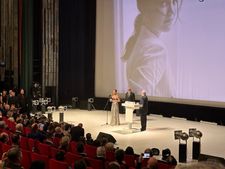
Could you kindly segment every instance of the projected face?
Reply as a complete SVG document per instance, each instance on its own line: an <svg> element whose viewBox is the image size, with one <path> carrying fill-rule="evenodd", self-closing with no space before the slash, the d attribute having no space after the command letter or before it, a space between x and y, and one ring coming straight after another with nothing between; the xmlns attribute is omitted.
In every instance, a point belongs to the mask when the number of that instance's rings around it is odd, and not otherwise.
<svg viewBox="0 0 225 169"><path fill-rule="evenodd" d="M178 8L178 0L138 0L137 3L138 3L138 7L142 15L144 24L149 28L152 32L157 33L169 31L177 16Z"/></svg>

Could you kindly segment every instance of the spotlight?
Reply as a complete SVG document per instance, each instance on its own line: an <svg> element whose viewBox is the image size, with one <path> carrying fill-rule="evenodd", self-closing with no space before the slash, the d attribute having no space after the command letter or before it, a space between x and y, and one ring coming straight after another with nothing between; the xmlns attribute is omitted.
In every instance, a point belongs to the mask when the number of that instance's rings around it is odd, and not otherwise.
<svg viewBox="0 0 225 169"><path fill-rule="evenodd" d="M162 150L162 160L166 160L171 154L171 152L169 148L165 148L167 149Z"/></svg>
<svg viewBox="0 0 225 169"><path fill-rule="evenodd" d="M94 98L88 98L88 110L91 111L92 109L96 110L93 104L94 102Z"/></svg>
<svg viewBox="0 0 225 169"><path fill-rule="evenodd" d="M203 136L202 132L197 130L194 135L195 137L199 139Z"/></svg>
<svg viewBox="0 0 225 169"><path fill-rule="evenodd" d="M89 98L88 101L88 103L94 103L94 98Z"/></svg>
<svg viewBox="0 0 225 169"><path fill-rule="evenodd" d="M79 101L78 97L72 97L72 108L74 109L78 107L78 101Z"/></svg>
<svg viewBox="0 0 225 169"><path fill-rule="evenodd" d="M63 122L64 120L64 115L65 107L67 106L60 106L58 107L59 111L59 122Z"/></svg>
<svg viewBox="0 0 225 169"><path fill-rule="evenodd" d="M201 139L202 135L203 135L201 131L200 131L195 128L190 128L189 131L189 137L191 137Z"/></svg>
<svg viewBox="0 0 225 169"><path fill-rule="evenodd" d="M183 130L178 130L174 131L174 136L175 140L180 139L181 139L182 131Z"/></svg>
<svg viewBox="0 0 225 169"><path fill-rule="evenodd" d="M185 132L184 131L181 135L181 139L185 141L187 141L189 137L189 135Z"/></svg>
<svg viewBox="0 0 225 169"><path fill-rule="evenodd" d="M53 107L52 106L48 106L47 108L48 112L47 111L48 119L51 120L52 120Z"/></svg>
<svg viewBox="0 0 225 169"><path fill-rule="evenodd" d="M190 128L189 131L189 137L194 137L194 133L196 132L196 128Z"/></svg>
<svg viewBox="0 0 225 169"><path fill-rule="evenodd" d="M189 137L189 136L186 132L182 132L182 130L178 130L174 131L174 137L176 141L178 138L179 142L179 162L186 162L187 158L187 141Z"/></svg>
<svg viewBox="0 0 225 169"><path fill-rule="evenodd" d="M78 97L72 97L72 102L78 102Z"/></svg>
<svg viewBox="0 0 225 169"><path fill-rule="evenodd" d="M59 106L58 108L60 112L64 112L64 107L63 106Z"/></svg>
<svg viewBox="0 0 225 169"><path fill-rule="evenodd" d="M199 157L201 150L201 137L203 136L202 132L198 130L195 128L190 128L189 131L189 136L192 137L193 137L192 150L192 158L197 160ZM199 139L197 140L193 139L195 138Z"/></svg>

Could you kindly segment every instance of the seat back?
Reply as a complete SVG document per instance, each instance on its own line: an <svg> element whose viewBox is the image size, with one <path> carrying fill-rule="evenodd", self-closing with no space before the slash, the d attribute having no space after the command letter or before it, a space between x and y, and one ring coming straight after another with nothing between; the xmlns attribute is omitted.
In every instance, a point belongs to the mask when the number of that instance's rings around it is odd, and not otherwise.
<svg viewBox="0 0 225 169"><path fill-rule="evenodd" d="M70 145L69 151L72 153L77 153L76 148L77 150L77 142L73 141L72 142L71 140Z"/></svg>
<svg viewBox="0 0 225 169"><path fill-rule="evenodd" d="M28 145L29 151L33 152L38 150L38 147L39 141L35 140L36 139L29 138L28 141Z"/></svg>
<svg viewBox="0 0 225 169"><path fill-rule="evenodd" d="M80 155L74 154L70 152L67 152L65 155L65 160L71 167L73 163L78 160L82 159L82 157Z"/></svg>
<svg viewBox="0 0 225 169"><path fill-rule="evenodd" d="M48 155L46 156L51 157L51 146L43 143L39 143L38 146L38 152L43 155Z"/></svg>
<svg viewBox="0 0 225 169"><path fill-rule="evenodd" d="M106 151L106 161L111 162L111 161L115 161L115 152L111 151Z"/></svg>
<svg viewBox="0 0 225 169"><path fill-rule="evenodd" d="M174 169L175 167L175 165L172 165L162 161L158 160L158 169Z"/></svg>
<svg viewBox="0 0 225 169"><path fill-rule="evenodd" d="M49 167L49 159L47 155L43 155L36 153L32 152L31 155L31 157L32 161L39 160L43 161L45 164L45 169L48 169Z"/></svg>
<svg viewBox="0 0 225 169"><path fill-rule="evenodd" d="M25 150L29 150L28 142L28 138L26 137L21 136L20 139L20 148L21 148Z"/></svg>
<svg viewBox="0 0 225 169"><path fill-rule="evenodd" d="M90 166L94 169L104 169L104 162L102 160L91 158L88 157L87 159L90 164Z"/></svg>
<svg viewBox="0 0 225 169"><path fill-rule="evenodd" d="M50 159L49 162L49 169L68 169L68 164L66 162L58 161L54 159Z"/></svg>
<svg viewBox="0 0 225 169"><path fill-rule="evenodd" d="M3 142L2 147L2 153L4 153L8 151L11 147L11 145L5 144Z"/></svg>
<svg viewBox="0 0 225 169"><path fill-rule="evenodd" d="M50 156L51 158L55 158L57 153L60 151L63 151L64 153L64 151L54 147L50 147Z"/></svg>
<svg viewBox="0 0 225 169"><path fill-rule="evenodd" d="M85 152L86 152L88 157L93 158L97 157L96 156L96 153L97 147L90 145L86 144L85 147Z"/></svg>
<svg viewBox="0 0 225 169"><path fill-rule="evenodd" d="M54 137L53 140L52 140L55 146L55 147L59 147L61 138L58 137Z"/></svg>
<svg viewBox="0 0 225 169"><path fill-rule="evenodd" d="M126 162L127 166L131 167L135 167L135 157L136 159L135 155L127 155L127 153L124 157L124 161Z"/></svg>
<svg viewBox="0 0 225 169"><path fill-rule="evenodd" d="M24 168L25 169L29 169L31 164L31 160L32 162L31 157L30 151L26 151L28 150L21 149L22 155L21 163Z"/></svg>

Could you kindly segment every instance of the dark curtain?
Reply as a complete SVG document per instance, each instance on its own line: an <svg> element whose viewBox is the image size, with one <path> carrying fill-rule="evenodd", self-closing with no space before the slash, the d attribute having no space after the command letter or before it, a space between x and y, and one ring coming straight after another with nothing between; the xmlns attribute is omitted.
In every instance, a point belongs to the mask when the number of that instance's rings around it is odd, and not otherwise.
<svg viewBox="0 0 225 169"><path fill-rule="evenodd" d="M20 81L20 87L25 89L27 95L31 95L31 91L32 83L33 81L41 83L41 70L42 66L41 59L41 40L42 36L41 21L41 6L42 4L40 0L19 0L19 55L19 69L21 74L19 75Z"/></svg>
<svg viewBox="0 0 225 169"><path fill-rule="evenodd" d="M59 5L59 43L60 47L59 56L59 103L66 103L71 102L72 97L75 96L79 97L79 99L84 99L94 96L94 88L95 66L95 46L96 4L96 0L60 0Z"/></svg>
<svg viewBox="0 0 225 169"><path fill-rule="evenodd" d="M21 83L21 87L25 89L25 91L29 92L31 87L32 82L33 70L32 72L33 67L33 63L32 65L33 59L33 13L34 8L33 4L33 0L24 0L19 2L22 3L22 21L20 19L20 22L22 22L22 41L21 39L22 44L22 48L21 65Z"/></svg>

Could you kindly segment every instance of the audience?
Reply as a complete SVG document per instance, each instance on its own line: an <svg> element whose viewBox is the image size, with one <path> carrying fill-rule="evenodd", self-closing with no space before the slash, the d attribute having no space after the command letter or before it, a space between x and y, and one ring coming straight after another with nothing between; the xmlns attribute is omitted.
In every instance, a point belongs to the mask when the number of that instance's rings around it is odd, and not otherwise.
<svg viewBox="0 0 225 169"><path fill-rule="evenodd" d="M88 144L97 147L96 152L96 157L105 160L106 155L106 151L115 152L115 157L116 161L110 162L107 166L107 168L112 169L118 169L116 168L124 169L129 168L124 160L124 155L135 155L134 150L131 146L127 146L126 150L118 149L115 151L114 143L110 142L105 138L101 140L93 140L91 133L87 133L84 138L85 131L81 122L76 126L66 123L62 123L54 122L50 119L48 119L43 115L38 113L33 116L19 111L18 107L23 104L23 90L20 96L20 104L17 103L17 98L13 90L9 92L11 96L7 96L7 94L0 98L0 141L6 144L10 144L12 147L8 152L4 153L2 163L5 167L22 168L20 163L21 157L21 153L19 147L20 140L20 136L28 137L55 147L56 148L55 139L53 143L53 139L58 138L60 139L59 148L57 143L57 148L63 151L59 151L54 158L60 161L65 161L64 157L65 153L69 151L71 141L77 141L76 151L81 157L87 160L87 155L85 151L85 144ZM152 156L155 155L149 147L145 152L150 154L150 157L147 162L147 169L157 169L158 165L157 166L158 161ZM163 160L172 165L176 165L177 163L176 159L171 155L170 149L166 149L162 152L163 156ZM78 160L80 161L75 161L74 166L75 169L79 169L87 168L88 161ZM31 165L30 169L41 168L45 168L44 163L39 161L34 161ZM13 125L15 122L15 128L7 127L7 121L11 121ZM24 127L31 128L31 132L26 135L24 133ZM7 135L8 130L11 136ZM136 165L136 159L135 162Z"/></svg>

